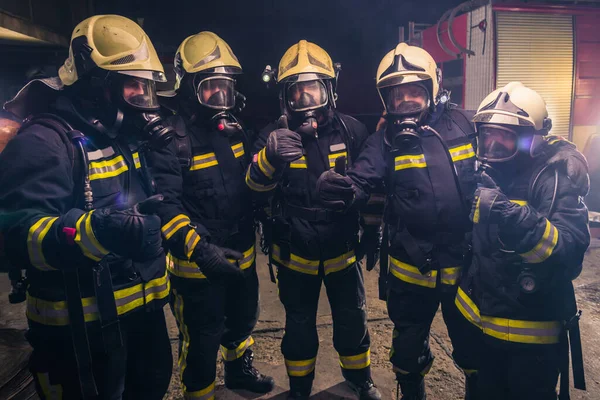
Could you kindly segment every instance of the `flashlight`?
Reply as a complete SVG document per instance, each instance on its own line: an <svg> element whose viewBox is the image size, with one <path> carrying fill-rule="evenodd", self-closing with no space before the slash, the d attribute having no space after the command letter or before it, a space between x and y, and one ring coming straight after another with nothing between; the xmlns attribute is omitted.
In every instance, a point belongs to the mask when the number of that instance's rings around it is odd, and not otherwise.
<svg viewBox="0 0 600 400"><path fill-rule="evenodd" d="M267 65L263 71L261 75L261 78L264 83L268 85L270 82L275 80L275 72L270 65Z"/></svg>

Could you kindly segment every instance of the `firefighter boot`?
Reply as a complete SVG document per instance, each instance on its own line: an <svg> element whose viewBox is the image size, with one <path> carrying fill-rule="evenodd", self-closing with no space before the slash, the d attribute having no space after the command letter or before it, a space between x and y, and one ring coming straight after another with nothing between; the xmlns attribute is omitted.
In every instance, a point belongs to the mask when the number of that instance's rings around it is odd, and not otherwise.
<svg viewBox="0 0 600 400"><path fill-rule="evenodd" d="M347 381L347 382L350 387L358 396L358 400L381 400L382 398L380 393L374 384L371 378L359 384L353 383L355 382Z"/></svg>
<svg viewBox="0 0 600 400"><path fill-rule="evenodd" d="M406 375L402 374L397 374L397 378L399 389L397 394L402 394L401 400L426 400L425 386L424 381L424 377L419 374L410 374Z"/></svg>
<svg viewBox="0 0 600 400"><path fill-rule="evenodd" d="M465 400L478 400L478 390L477 386L478 382L478 373L472 373L465 376Z"/></svg>
<svg viewBox="0 0 600 400"><path fill-rule="evenodd" d="M225 361L225 386L229 389L242 389L257 393L267 393L274 389L274 382L273 378L262 374L252 365L253 361L253 353L251 349L247 349L241 357L233 361Z"/></svg>
<svg viewBox="0 0 600 400"><path fill-rule="evenodd" d="M312 389L312 385L314 377L314 371L310 375L303 377L290 377L290 389L288 399L305 400L309 398Z"/></svg>

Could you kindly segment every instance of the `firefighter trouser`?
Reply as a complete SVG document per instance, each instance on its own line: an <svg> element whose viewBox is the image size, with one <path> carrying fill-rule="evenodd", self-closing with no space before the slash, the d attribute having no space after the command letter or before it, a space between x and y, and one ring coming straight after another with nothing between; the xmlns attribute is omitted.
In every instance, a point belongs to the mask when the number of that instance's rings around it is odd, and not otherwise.
<svg viewBox="0 0 600 400"><path fill-rule="evenodd" d="M185 397L190 398L210 399L214 392L216 373L216 362L220 345L224 361L231 361L240 358L253 343L251 334L257 322L259 312L258 303L259 289L255 263L244 271L244 279L234 282L214 284L205 279L191 279L172 276L171 284L172 289L171 306L179 328L179 359L180 377Z"/></svg>
<svg viewBox="0 0 600 400"><path fill-rule="evenodd" d="M389 291L387 304L389 316L394 325L390 360L396 373L405 374L427 374L432 364L434 358L429 347L430 326L441 303L442 313L454 350L452 355L456 364L468 374L477 370L478 360L478 349L481 338L481 331L464 319L454 304L456 290L448 288L442 290L434 288L425 290L415 290L399 288L395 285Z"/></svg>
<svg viewBox="0 0 600 400"><path fill-rule="evenodd" d="M109 353L102 351L102 337L99 331L88 329L88 335L92 356L92 367L95 381L99 394L98 399L162 399L169 386L173 364L170 343L163 309L147 312L141 308L125 318L120 323L123 346ZM32 328L27 335L33 347L33 352L30 359L30 370L34 379L37 392L41 399L81 399L81 393L75 356L70 338L52 339Z"/></svg>
<svg viewBox="0 0 600 400"><path fill-rule="evenodd" d="M512 346L515 348L497 347L485 344L481 352L481 362L479 370L478 391L479 398L490 400L510 399L515 400L557 400L556 388L559 372L559 357L560 353L558 344L550 345Z"/></svg>
<svg viewBox="0 0 600 400"><path fill-rule="evenodd" d="M360 266L354 261L344 269L323 275L323 265L320 265L320 273L316 275L299 272L283 266L278 266L278 282L279 296L286 312L285 332L281 346L284 357L288 375L296 381L305 379L313 381L319 342L316 323L319 296L322 281L324 281L332 313L334 346L339 355L340 363L345 379L355 382L363 382L370 377L370 339L367 327L366 302L363 276Z"/></svg>

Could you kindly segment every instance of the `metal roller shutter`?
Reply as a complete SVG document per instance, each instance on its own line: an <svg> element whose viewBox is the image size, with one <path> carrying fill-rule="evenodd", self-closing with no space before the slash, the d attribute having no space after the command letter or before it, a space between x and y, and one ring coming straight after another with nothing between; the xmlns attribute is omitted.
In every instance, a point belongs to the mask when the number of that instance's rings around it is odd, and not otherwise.
<svg viewBox="0 0 600 400"><path fill-rule="evenodd" d="M546 101L550 117L554 123L551 134L569 136L573 85L573 59L574 55L573 38L573 18L569 15L557 15L509 12L496 12L497 55L496 87L499 88L512 81L519 81L539 93Z"/></svg>

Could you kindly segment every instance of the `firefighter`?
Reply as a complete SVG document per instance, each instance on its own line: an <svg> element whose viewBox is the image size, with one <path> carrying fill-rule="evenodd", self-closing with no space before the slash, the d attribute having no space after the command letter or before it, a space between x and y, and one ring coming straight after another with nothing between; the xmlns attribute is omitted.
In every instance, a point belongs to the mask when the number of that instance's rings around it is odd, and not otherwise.
<svg viewBox="0 0 600 400"><path fill-rule="evenodd" d="M473 259L466 276L461 283L455 302L465 319L481 330L484 340L479 371L479 394L486 399L556 399L556 385L560 369L561 379L560 398L568 399L568 343L571 343L575 388L585 389L577 309L572 280L580 273L585 252L590 242L587 209L582 199L586 191L585 159L566 141L559 147L554 143L558 139L545 137L552 126L545 103L540 95L519 82L512 82L486 96L474 118L478 135L478 157L483 166L471 213L473 224ZM564 160L571 158L572 166L578 166L580 179L570 179L566 164L549 163L558 151L562 151Z"/></svg>
<svg viewBox="0 0 600 400"><path fill-rule="evenodd" d="M83 21L74 28L67 59L59 71L59 77L29 82L5 108L22 118L27 117L19 132L8 144L0 156L0 204L2 228L11 264L27 270L27 316L29 327L27 338L33 348L29 367L41 399L137 398L162 399L169 385L172 366L171 349L163 309L169 295L169 284L160 234L160 217L153 215L162 197L154 194L146 165L145 149L166 145L173 133L161 123L154 81L166 81L162 66L149 38L136 23L122 16L96 15Z"/></svg>
<svg viewBox="0 0 600 400"><path fill-rule="evenodd" d="M313 43L302 40L289 48L283 56L276 72L276 80L280 87L281 112L280 127L272 123L261 131L254 147L255 156L246 176L246 183L255 192L271 198L272 238L270 245L270 260L277 268L279 295L286 312L285 334L281 345L290 382L290 398L307 399L311 392L319 343L316 324L316 315L321 284L324 280L332 310L335 348L338 353L343 375L360 399L381 399L380 394L371 380L370 365L370 340L367 328L365 291L362 271L357 261L356 249L359 220L358 213L337 214L323 208L317 197L316 182L321 173L345 159L351 165L368 134L365 125L335 110L337 71L329 55L320 47Z"/></svg>
<svg viewBox="0 0 600 400"><path fill-rule="evenodd" d="M469 344L468 328L477 337L475 329L464 323L454 305L456 289L468 243L467 234L470 229L469 212L475 186L475 155L472 141L473 127L469 113L441 101L440 76L433 58L423 49L401 43L383 58L376 73L377 88L384 106L385 123L380 125L381 129L369 138L363 151L346 177L331 170L322 175L318 183L320 197L327 206L351 210L366 199L373 189L382 184L386 187L386 201L384 245L389 256L389 273L386 259L382 259L389 315L394 324L390 357L404 400L425 399L424 377L430 369L434 359L429 346L430 325L440 304L454 349L454 360L467 374L467 387L471 387L477 365L476 357L466 350Z"/></svg>
<svg viewBox="0 0 600 400"><path fill-rule="evenodd" d="M213 32L201 32L184 39L175 56L176 83L169 106L176 113L168 119L168 124L177 130L177 138L167 147L151 155L150 160L158 191L166 197L159 212L163 224L162 233L169 252L167 257L172 286L171 306L179 327L179 353L180 377L186 398L212 398L215 389L216 361L219 345L225 364L225 385L230 389L242 389L265 394L274 388L273 378L261 374L253 367L252 332L257 322L259 311L259 291L255 257L255 238L252 203L247 201L251 192L243 180L250 161L250 152L246 133L234 114L236 102L236 77L243 72L240 63L226 42Z"/></svg>

